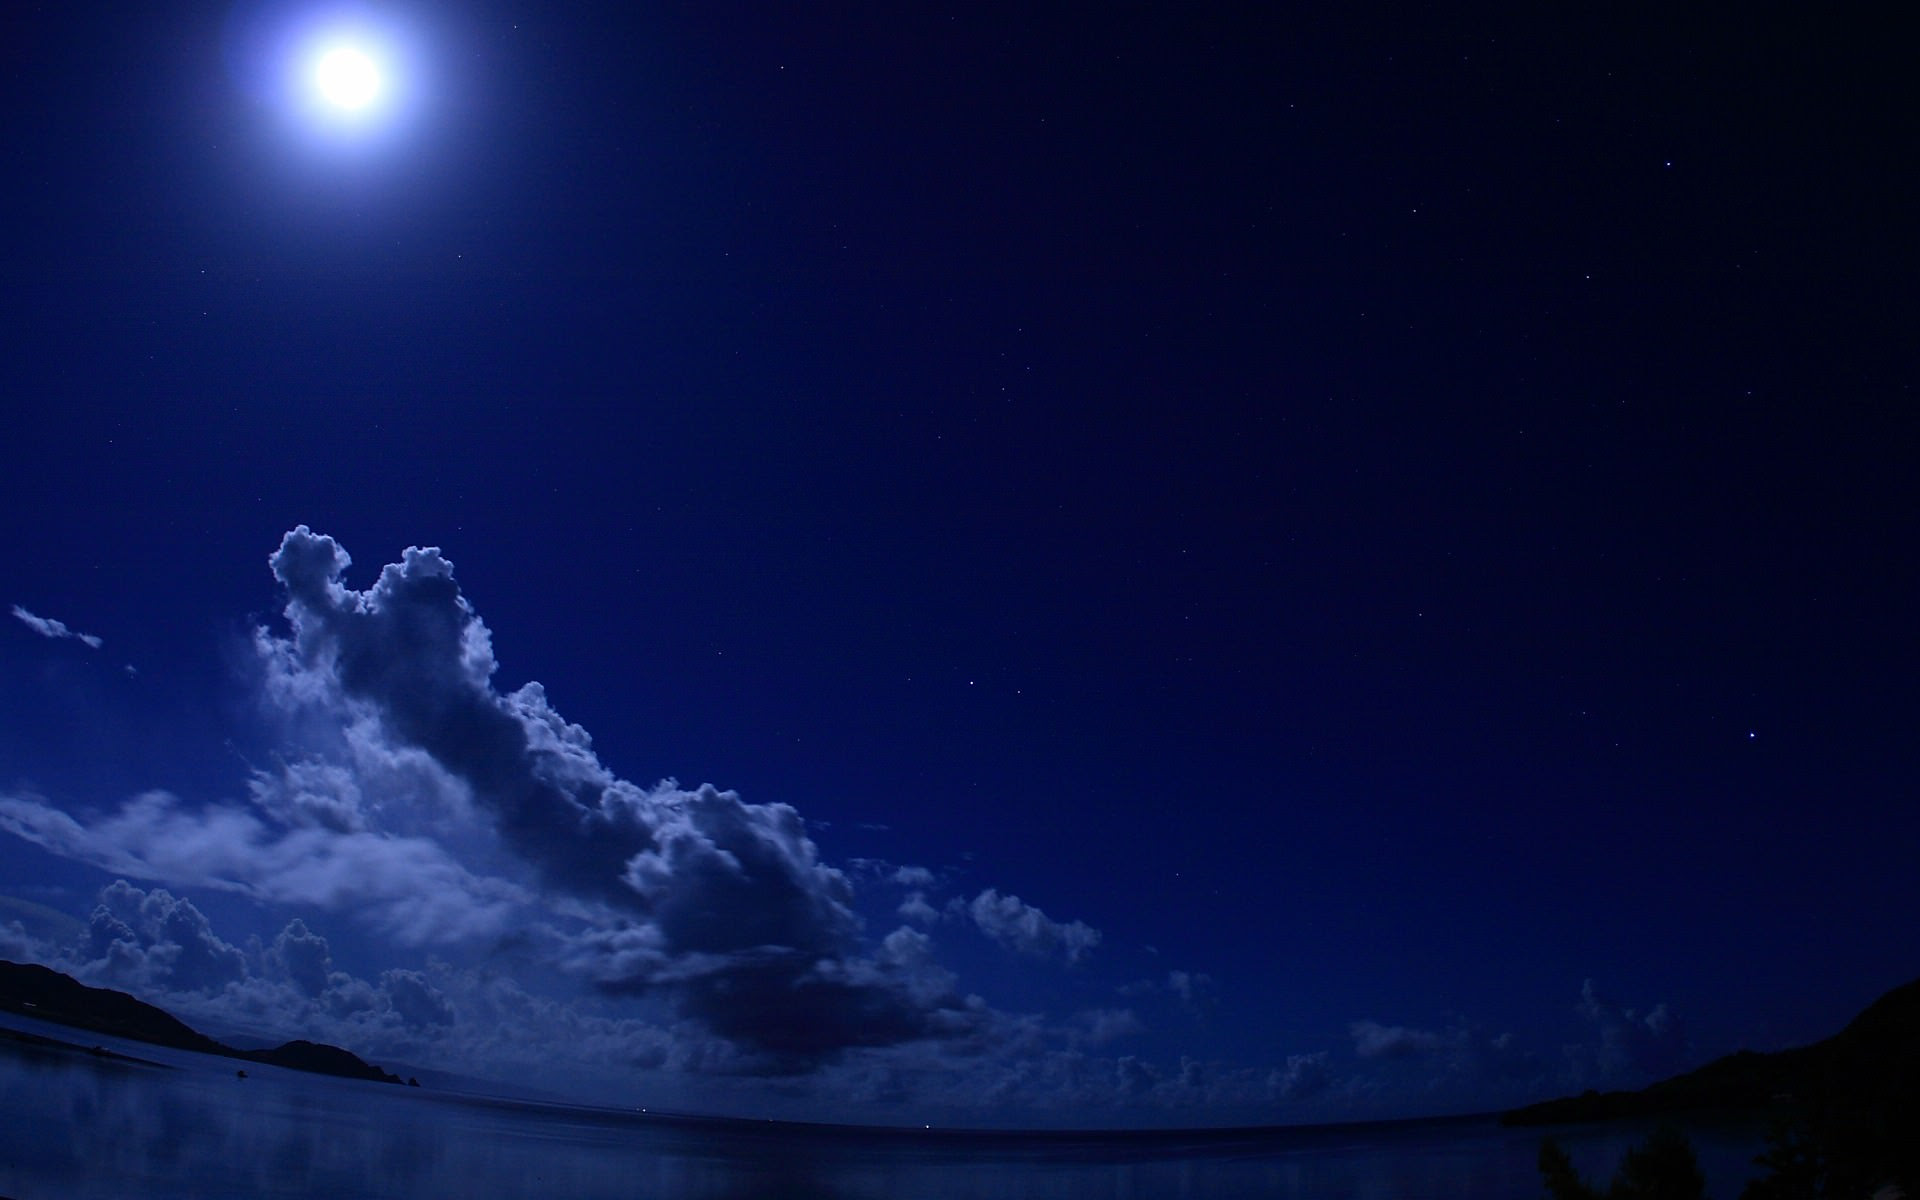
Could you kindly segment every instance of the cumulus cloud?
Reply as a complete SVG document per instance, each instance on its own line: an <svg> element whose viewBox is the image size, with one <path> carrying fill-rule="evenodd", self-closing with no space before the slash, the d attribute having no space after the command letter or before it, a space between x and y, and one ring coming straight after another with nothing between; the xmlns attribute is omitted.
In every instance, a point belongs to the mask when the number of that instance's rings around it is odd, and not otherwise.
<svg viewBox="0 0 1920 1200"><path fill-rule="evenodd" d="M1039 908L1025 903L1019 897L990 888L980 892L964 910L980 930L997 941L1021 953L1042 957L1060 954L1069 964L1081 961L1101 940L1101 932L1078 920L1064 923L1052 920Z"/></svg>
<svg viewBox="0 0 1920 1200"><path fill-rule="evenodd" d="M442 1042L457 1016L438 983L419 970L391 969L370 981L336 969L327 939L296 918L266 944L251 937L244 946L225 940L193 901L162 888L143 889L122 879L103 887L83 931L72 942L34 941L23 957L65 970L86 983L129 991L208 1030L256 1030L269 1037L301 1036L329 1041L363 1053L418 1053L436 1038Z"/></svg>
<svg viewBox="0 0 1920 1200"><path fill-rule="evenodd" d="M147 989L236 1028L334 1030L341 1044L417 1046L423 1038L493 1062L510 1061L536 1029L599 1047L600 1061L730 1078L808 1073L885 1094L917 1061L928 1079L972 1078L971 1095L993 1097L1017 1075L1007 1057L1025 1051L1071 1055L1136 1028L1131 1012L1105 1009L1058 1025L996 1012L939 964L929 932L945 914L1024 954L1079 963L1101 935L994 890L936 909L937 874L923 867L854 863L862 884L906 889L899 912L909 923L874 941L855 912L853 878L822 859L798 811L710 786L638 785L607 769L584 728L566 720L539 683L499 690L493 640L439 549L412 547L360 591L345 582L352 559L337 542L300 526L267 561L285 592L284 625L254 631L261 695L284 740L236 799L193 799L153 790L96 811L70 810L34 794L0 794L0 830L126 879L103 893L86 938L64 961L85 978ZM450 947L471 963L499 954L512 968L486 977L415 961L364 979L341 969L315 918L336 913L404 950ZM219 939L179 889L223 890L301 918L241 946ZM518 991L511 977L521 975L575 983L569 999Z"/></svg>
<svg viewBox="0 0 1920 1200"><path fill-rule="evenodd" d="M390 969L382 972L380 980L382 990L386 993L391 1009L409 1024L424 1026L451 1025L454 1020L453 1010L446 999L421 971L402 969Z"/></svg>
<svg viewBox="0 0 1920 1200"><path fill-rule="evenodd" d="M490 633L455 583L452 564L435 548L411 548L363 592L343 584L350 557L335 541L302 527L287 535L269 565L286 590L289 637L262 632L256 637L271 692L290 708L331 713L389 755L421 754L456 783L497 843L530 868L543 899L569 901L585 921L564 933L563 963L609 993L662 993L715 1032L791 1066L844 1048L947 1036L962 1015L955 997L924 995L897 961L863 954L846 875L821 861L797 811L781 803L753 803L709 785L686 790L669 781L646 788L616 777L600 763L587 731L563 718L537 682L503 694L491 685L497 667ZM323 772L261 790L283 813L307 815L337 841L366 821L365 803Z"/></svg>
<svg viewBox="0 0 1920 1200"><path fill-rule="evenodd" d="M130 990L215 991L246 978L248 971L244 952L215 935L206 917L189 900L175 897L163 888L146 892L120 879L103 890L87 924L86 955L90 975Z"/></svg>
<svg viewBox="0 0 1920 1200"><path fill-rule="evenodd" d="M11 609L12 615L40 635L50 639L75 639L96 650L104 644L102 638L74 630L59 620L37 616L16 603Z"/></svg>
<svg viewBox="0 0 1920 1200"><path fill-rule="evenodd" d="M267 952L267 961L308 997L317 997L325 991L333 971L329 944L326 939L310 931L304 921L296 918L281 931Z"/></svg>

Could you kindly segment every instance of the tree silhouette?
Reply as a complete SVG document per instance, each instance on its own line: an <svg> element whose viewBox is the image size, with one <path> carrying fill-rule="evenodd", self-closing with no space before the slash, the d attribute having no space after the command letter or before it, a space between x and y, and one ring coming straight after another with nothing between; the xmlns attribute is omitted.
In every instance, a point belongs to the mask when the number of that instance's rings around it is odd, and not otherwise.
<svg viewBox="0 0 1920 1200"><path fill-rule="evenodd" d="M1554 1200L1600 1200L1600 1194L1582 1180L1566 1152L1551 1137L1542 1141L1538 1162L1549 1196Z"/></svg>
<svg viewBox="0 0 1920 1200"><path fill-rule="evenodd" d="M1920 1124L1911 1105L1888 1100L1874 1107L1863 1104L1831 1105L1776 1122L1768 1134L1766 1150L1753 1161L1768 1173L1748 1183L1739 1200L1822 1200L1873 1196L1891 1184L1897 1194L1910 1194L1920 1177Z"/></svg>
<svg viewBox="0 0 1920 1200"><path fill-rule="evenodd" d="M1692 1147L1685 1135L1672 1126L1661 1126L1652 1132L1645 1143L1628 1151L1605 1194L1583 1182L1565 1151L1551 1137L1543 1141L1539 1157L1539 1168L1551 1200L1705 1200L1705 1180Z"/></svg>
<svg viewBox="0 0 1920 1200"><path fill-rule="evenodd" d="M1824 1156L1804 1124L1782 1120L1775 1123L1767 1137L1767 1150L1754 1159L1755 1164L1768 1170L1767 1175L1749 1182L1741 1194L1741 1200L1816 1200L1823 1195Z"/></svg>

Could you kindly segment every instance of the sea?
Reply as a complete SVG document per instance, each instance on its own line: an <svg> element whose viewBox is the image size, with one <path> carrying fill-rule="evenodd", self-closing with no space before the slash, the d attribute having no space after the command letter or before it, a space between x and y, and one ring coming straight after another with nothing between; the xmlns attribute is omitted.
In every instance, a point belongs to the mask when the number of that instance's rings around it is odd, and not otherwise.
<svg viewBox="0 0 1920 1200"><path fill-rule="evenodd" d="M642 1200L1000 1200L1334 1198L1345 1200L1534 1200L1545 1195L1536 1164L1543 1131L1503 1128L1493 1116L1256 1130L1079 1134L860 1129L663 1117L636 1111L543 1103L332 1078L249 1063L243 1080L234 1061L123 1041L7 1014L4 1027L150 1060L155 1066L0 1037L0 1196L11 1200L272 1197L521 1197ZM1753 1121L1686 1124L1715 1200L1736 1200L1764 1134ZM1646 1137L1646 1122L1568 1126L1551 1131L1590 1180L1605 1185L1625 1150Z"/></svg>

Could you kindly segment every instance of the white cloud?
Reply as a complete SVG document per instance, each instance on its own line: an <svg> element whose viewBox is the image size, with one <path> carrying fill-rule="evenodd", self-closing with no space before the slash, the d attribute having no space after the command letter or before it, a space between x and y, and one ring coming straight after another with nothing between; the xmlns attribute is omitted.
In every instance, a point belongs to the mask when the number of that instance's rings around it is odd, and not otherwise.
<svg viewBox="0 0 1920 1200"><path fill-rule="evenodd" d="M510 881L473 875L433 840L361 830L339 831L319 825L289 827L243 807L213 804L195 808L169 793L153 791L134 797L119 808L85 823L35 796L0 796L0 828L66 857L135 878L239 892L273 903L355 912L389 936L410 945L436 944L497 935L515 922L515 911L530 904L530 894Z"/></svg>
<svg viewBox="0 0 1920 1200"><path fill-rule="evenodd" d="M103 646L103 639L97 636L75 631L59 620L37 616L16 603L11 609L12 615L41 636L51 639L77 639L96 651Z"/></svg>
<svg viewBox="0 0 1920 1200"><path fill-rule="evenodd" d="M1097 1010L1057 1024L1032 1014L1005 1014L962 990L935 947L934 871L858 862L853 877L823 859L798 811L710 786L638 785L608 770L585 729L566 720L538 682L499 692L493 641L438 549L411 548L363 591L346 586L347 552L303 527L288 534L269 564L287 591L286 627L254 631L261 697L283 740L271 762L252 770L240 797L209 801L153 790L96 811L68 810L36 794L0 794L0 830L126 879L105 891L86 942L61 959L90 980L139 984L157 1001L228 1028L295 1031L352 1048L498 1072L555 1068L608 1082L624 1071L703 1079L702 1088L779 1075L781 1096L918 1095L956 1104L1038 1103L1122 1096L1084 1081L1118 1076L1083 1049L1138 1030L1129 1009ZM951 912L1020 953L1078 963L1102 940L1098 931L989 888ZM239 893L294 921L240 944L218 938L180 888ZM319 925L331 914L381 938L384 969L363 978L343 970ZM854 878L869 887L907 889L903 926L874 941L854 912ZM442 949L465 967L418 955Z"/></svg>
<svg viewBox="0 0 1920 1200"><path fill-rule="evenodd" d="M966 908L967 913L982 932L1019 952L1042 957L1059 954L1070 963L1080 962L1101 940L1101 932L1079 921L1063 923L1048 918L1044 912L1011 894L1003 895L990 887L978 894Z"/></svg>
<svg viewBox="0 0 1920 1200"><path fill-rule="evenodd" d="M898 905L897 912L902 918L926 925L931 925L938 921L940 914L927 900L923 892L913 891Z"/></svg>

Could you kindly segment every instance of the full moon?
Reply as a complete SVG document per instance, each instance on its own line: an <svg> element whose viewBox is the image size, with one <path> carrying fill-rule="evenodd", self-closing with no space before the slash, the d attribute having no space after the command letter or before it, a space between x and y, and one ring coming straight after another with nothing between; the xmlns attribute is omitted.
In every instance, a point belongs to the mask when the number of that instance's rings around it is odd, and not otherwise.
<svg viewBox="0 0 1920 1200"><path fill-rule="evenodd" d="M366 53L353 47L344 46L329 49L321 54L314 67L314 82L323 98L330 104L338 108L351 111L365 109L379 96L382 84L380 73L373 59Z"/></svg>

